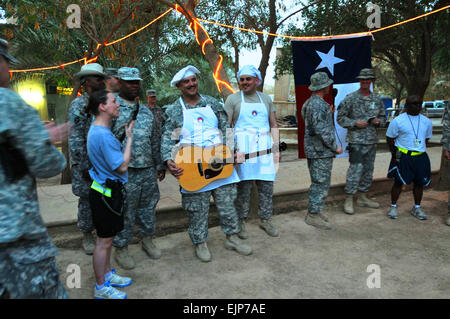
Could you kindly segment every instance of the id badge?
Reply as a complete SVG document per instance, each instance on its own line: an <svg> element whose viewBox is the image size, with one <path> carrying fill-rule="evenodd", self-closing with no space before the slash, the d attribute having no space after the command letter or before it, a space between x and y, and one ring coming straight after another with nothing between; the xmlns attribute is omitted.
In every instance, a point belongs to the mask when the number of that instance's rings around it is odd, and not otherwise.
<svg viewBox="0 0 450 319"><path fill-rule="evenodd" d="M421 140L417 139L415 139L414 142L414 146L417 148L419 148L421 144Z"/></svg>

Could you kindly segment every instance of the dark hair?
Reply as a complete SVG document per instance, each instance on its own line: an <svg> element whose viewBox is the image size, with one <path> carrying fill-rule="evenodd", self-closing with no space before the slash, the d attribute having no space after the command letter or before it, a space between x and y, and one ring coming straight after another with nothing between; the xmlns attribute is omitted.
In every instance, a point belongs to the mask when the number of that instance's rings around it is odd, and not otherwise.
<svg viewBox="0 0 450 319"><path fill-rule="evenodd" d="M98 115L99 113L98 108L100 104L106 104L107 100L107 94L112 92L105 90L100 90L92 93L93 94L89 97L89 101L87 107L87 111L92 114L94 115Z"/></svg>

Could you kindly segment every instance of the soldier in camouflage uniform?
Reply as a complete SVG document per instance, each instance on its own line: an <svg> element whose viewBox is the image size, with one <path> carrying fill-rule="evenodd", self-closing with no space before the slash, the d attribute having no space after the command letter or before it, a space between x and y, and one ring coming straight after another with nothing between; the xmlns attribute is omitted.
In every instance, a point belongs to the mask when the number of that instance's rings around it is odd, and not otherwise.
<svg viewBox="0 0 450 319"><path fill-rule="evenodd" d="M165 166L161 163L160 146L160 141L154 121L152 112L145 106L138 107L136 99L140 94L140 79L138 68L123 67L118 70L120 86L120 92L117 99L120 104L119 113L119 118L113 121L111 131L125 146L125 132L124 125L132 120L134 111L138 111L133 133L133 141L130 165L128 169L128 182L125 187L127 194L127 208L125 214L124 228L115 238L113 242L115 248L115 259L120 266L125 269L134 269L135 261L128 252L128 246L133 236L133 226L137 224L139 232L142 237L142 247L152 260L161 258L161 252L152 241L155 231L155 211L160 195L157 181L165 178Z"/></svg>
<svg viewBox="0 0 450 319"><path fill-rule="evenodd" d="M52 244L43 220L40 214L36 185L36 178L48 178L56 175L62 171L66 164L65 158L52 144L60 141L68 135L68 124L55 127L51 124L44 128L35 109L27 104L19 95L8 89L10 77L8 63L17 61L7 52L8 44L4 39L0 40L0 178L0 299L17 298L68 298L67 292L60 280L55 258L58 253L56 247Z"/></svg>
<svg viewBox="0 0 450 319"><path fill-rule="evenodd" d="M227 122L228 118L221 104L212 97L199 94L196 74L200 73L196 67L187 66L175 74L171 82L171 86L175 86L181 91L181 97L172 104L167 106L165 113L165 124L163 130L161 145L162 160L166 163L171 174L178 178L183 174L183 169L177 166L174 161L179 144L192 144L204 147L223 143L226 136ZM219 213L221 228L226 235L225 248L236 250L239 254L248 255L252 253L252 248L242 243L237 234L240 232L238 216L234 204L236 196L236 183L239 179L234 169L233 174L227 178L214 181L196 192L188 192L181 188L182 200L182 206L189 214L189 224L188 233L195 247L196 256L203 262L208 262L212 259L206 243L208 236L208 218L211 194Z"/></svg>
<svg viewBox="0 0 450 319"><path fill-rule="evenodd" d="M324 201L328 194L330 186L333 157L337 154L342 153L342 147L337 145L335 139L335 132L333 122L333 118L330 105L324 100L324 96L328 94L333 80L329 79L325 72L317 72L311 76L311 84L309 88L313 93L309 99L304 103L301 113L306 125L304 140L304 147L311 179L311 185L309 191L309 195L308 212L305 219L306 223L313 226L324 229L331 229L328 217L322 213L324 206Z"/></svg>
<svg viewBox="0 0 450 319"><path fill-rule="evenodd" d="M445 158L450 161L450 103L448 102L447 101L444 113L443 122L443 135L441 140L445 154ZM447 183L450 182L450 171L448 168L447 171ZM450 213L450 196L449 194L448 207L448 213ZM446 221L446 225L450 226L450 217L448 217Z"/></svg>
<svg viewBox="0 0 450 319"><path fill-rule="evenodd" d="M353 203L353 197L358 191L361 193L357 200L358 205L362 207L378 208L380 204L369 199L366 194L372 183L374 164L376 153L376 145L378 141L378 137L376 128L384 125L386 121L385 108L381 99L375 94L370 91L370 85L375 81L375 76L372 69L362 69L357 79L360 81L360 89L347 95L338 107L337 123L348 130L346 140L349 144L349 159L350 165L348 170L345 191L347 195L344 205L344 212L348 214L354 214Z"/></svg>
<svg viewBox="0 0 450 319"><path fill-rule="evenodd" d="M114 93L118 93L120 89L120 85L117 73L118 69L114 68L106 68L105 72L106 74L106 79L105 81L107 90Z"/></svg>
<svg viewBox="0 0 450 319"><path fill-rule="evenodd" d="M152 111L155 121L156 127L157 125L158 135L160 139L162 134L163 120L163 114L164 112L161 107L156 104L156 92L154 89L150 89L146 91L147 100L148 104L148 108Z"/></svg>
<svg viewBox="0 0 450 319"><path fill-rule="evenodd" d="M94 92L105 88L103 67L97 63L93 63L82 66L81 71L74 76L78 79L83 87L85 92L79 97L73 100L69 108L68 115L69 122L72 126L72 131L69 140L69 152L72 176L72 190L73 194L79 197L78 206L78 221L77 226L83 234L82 246L86 254L92 255L95 247L95 241L92 234L94 227L92 221L92 214L88 197L90 188L92 181L89 175L88 171L91 167L86 150L88 132L92 121L92 116L85 110L88 103L89 96Z"/></svg>

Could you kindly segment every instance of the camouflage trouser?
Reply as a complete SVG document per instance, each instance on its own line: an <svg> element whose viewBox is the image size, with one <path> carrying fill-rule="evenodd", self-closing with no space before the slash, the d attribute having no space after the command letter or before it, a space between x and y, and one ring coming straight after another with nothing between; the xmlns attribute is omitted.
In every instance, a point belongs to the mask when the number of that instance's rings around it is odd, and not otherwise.
<svg viewBox="0 0 450 319"><path fill-rule="evenodd" d="M236 234L240 231L237 213L234 204L236 196L236 184L229 184L220 187L213 190L199 193L189 194L182 194L182 206L189 214L189 224L188 233L194 245L207 241L209 237L208 232L208 219L211 195L213 196L215 205L218 211L222 231L228 235Z"/></svg>
<svg viewBox="0 0 450 319"><path fill-rule="evenodd" d="M258 191L259 215L260 219L271 219L273 212L273 204L272 200L273 196L273 182L271 181L255 180ZM253 180L248 180L246 181L242 181L237 184L237 190L238 194L235 203L236 209L238 213L239 219L246 219L249 213L250 205L251 190L253 185Z"/></svg>
<svg viewBox="0 0 450 319"><path fill-rule="evenodd" d="M345 189L345 193L353 195L357 193L357 191L364 192L368 191L372 183L373 174L374 168L374 164L376 153L376 144L371 144L367 145L361 144L351 144L349 152L350 160L350 165L347 172L346 184Z"/></svg>
<svg viewBox="0 0 450 319"><path fill-rule="evenodd" d="M311 180L311 184L309 192L308 212L313 213L319 213L323 210L324 204L330 188L332 166L333 162L333 158L329 158L307 159L308 168L310 173Z"/></svg>
<svg viewBox="0 0 450 319"><path fill-rule="evenodd" d="M92 183L93 182L83 178L82 171L80 168L80 165L73 165L71 170L72 172L72 190L73 194L79 197L78 206L78 220L77 225L81 232L92 232L94 229L92 218L92 213L90 207L88 196L89 196L89 190Z"/></svg>
<svg viewBox="0 0 450 319"><path fill-rule="evenodd" d="M155 213L155 209L160 197L156 172L154 167L140 169L134 168L128 168L128 182L125 186L126 190L126 206L124 222L124 228L120 233L115 236L113 243L114 247L124 247L128 245L133 236L133 228L136 222L139 232L144 237L155 235L155 226L156 220Z"/></svg>
<svg viewBox="0 0 450 319"><path fill-rule="evenodd" d="M64 287L59 278L59 273L56 264L55 257L51 257L34 263L29 263L25 260L16 260L0 248L0 297L15 299L67 299L69 297Z"/></svg>

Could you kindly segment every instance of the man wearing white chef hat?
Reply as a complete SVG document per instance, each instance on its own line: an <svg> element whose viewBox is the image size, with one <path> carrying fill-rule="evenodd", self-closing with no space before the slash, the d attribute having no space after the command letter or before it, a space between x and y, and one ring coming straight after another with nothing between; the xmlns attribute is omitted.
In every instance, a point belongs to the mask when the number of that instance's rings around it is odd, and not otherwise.
<svg viewBox="0 0 450 319"><path fill-rule="evenodd" d="M237 74L240 87L240 91L228 96L224 108L228 115L230 124L234 129L237 146L240 152L248 154L256 152L263 152L268 149L273 149L273 153L252 158L236 166L240 181L237 186L238 192L236 203L236 208L238 213L241 231L239 235L240 239L248 239L245 223L250 209L250 196L253 183L257 186L258 191L259 213L260 221L259 225L270 237L279 237L279 232L270 221L273 214L273 186L276 176L276 165L279 161L281 156L279 149L279 137L274 104L269 96L256 90L262 82L261 73L254 65L244 65Z"/></svg>
<svg viewBox="0 0 450 319"><path fill-rule="evenodd" d="M219 102L212 97L198 94L197 76L200 72L196 67L189 65L177 72L171 82L171 86L176 87L181 91L181 97L172 104L165 107L165 122L161 139L161 149L162 159L166 164L171 174L178 179L183 173L183 169L177 166L174 161L173 149L182 144L188 144L203 147L219 144L226 144L226 129L229 128L227 115ZM216 180L197 191L189 192L181 188L183 209L189 213L189 224L188 233L195 247L196 256L203 262L208 262L212 259L206 243L208 236L208 218L211 194L214 198L214 202L219 213L221 228L226 235L225 248L234 250L243 255L248 255L252 253L251 247L242 243L237 234L240 232L238 216L234 206L234 201L236 197L236 183L240 180L235 170L230 177ZM178 143L173 138L173 132L182 129L178 137Z"/></svg>

